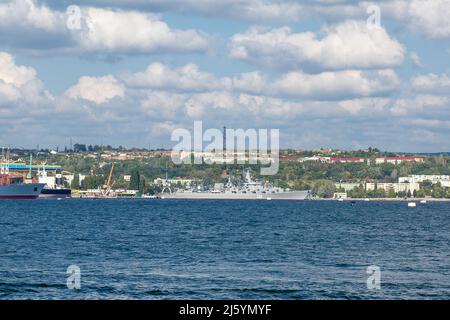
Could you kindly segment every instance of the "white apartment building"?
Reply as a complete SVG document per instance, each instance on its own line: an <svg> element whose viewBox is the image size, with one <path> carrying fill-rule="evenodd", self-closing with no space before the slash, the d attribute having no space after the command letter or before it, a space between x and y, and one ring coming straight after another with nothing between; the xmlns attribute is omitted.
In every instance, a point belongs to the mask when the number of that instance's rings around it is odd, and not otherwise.
<svg viewBox="0 0 450 320"><path fill-rule="evenodd" d="M66 180L69 185L71 185L74 178L74 174L63 174L62 177ZM81 183L83 182L87 175L79 174L79 183L80 181L79 187L81 187Z"/></svg>
<svg viewBox="0 0 450 320"><path fill-rule="evenodd" d="M379 164L388 163L396 165L404 162L423 162L424 160L423 158L417 157L384 157L380 158L376 158L375 160L375 164Z"/></svg>
<svg viewBox="0 0 450 320"><path fill-rule="evenodd" d="M383 189L386 193L392 190L396 193L403 192L407 193L409 191L412 195L414 191L419 191L420 187L419 183L410 183L406 182L402 183L398 182L400 183L366 183L366 191L377 190Z"/></svg>
<svg viewBox="0 0 450 320"><path fill-rule="evenodd" d="M365 184L365 182L361 182L363 183L335 183L335 187L338 189L342 188L345 192L351 191L356 188L360 186L360 185L364 186Z"/></svg>
<svg viewBox="0 0 450 320"><path fill-rule="evenodd" d="M298 161L301 162L305 162L310 161L326 163L330 162L331 157L314 156L310 157L308 157L298 158Z"/></svg>
<svg viewBox="0 0 450 320"><path fill-rule="evenodd" d="M439 183L444 187L450 187L450 176L448 175L411 175L407 177L399 177L399 182L402 183L421 183L425 181L429 181L433 184L435 184Z"/></svg>

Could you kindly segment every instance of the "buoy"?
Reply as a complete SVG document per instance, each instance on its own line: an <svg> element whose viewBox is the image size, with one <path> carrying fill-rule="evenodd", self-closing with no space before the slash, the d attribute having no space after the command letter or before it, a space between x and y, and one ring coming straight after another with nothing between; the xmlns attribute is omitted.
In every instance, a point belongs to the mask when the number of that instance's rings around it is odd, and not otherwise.
<svg viewBox="0 0 450 320"><path fill-rule="evenodd" d="M416 203L414 202L409 202L408 205L408 207L416 207Z"/></svg>

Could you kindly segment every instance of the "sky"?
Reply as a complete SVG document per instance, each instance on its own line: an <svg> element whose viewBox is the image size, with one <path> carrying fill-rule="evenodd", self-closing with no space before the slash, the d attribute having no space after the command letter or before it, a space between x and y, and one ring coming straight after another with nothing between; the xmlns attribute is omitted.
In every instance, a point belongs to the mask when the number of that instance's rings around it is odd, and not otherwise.
<svg viewBox="0 0 450 320"><path fill-rule="evenodd" d="M192 129L194 121L203 121L203 128L279 129L281 148L311 149L315 148L364 149L370 146L389 151L408 152L450 152L450 0L383 0L375 2L352 0L160 0L0 0L0 145L29 148L37 146L62 149L72 142L130 147L171 148L171 133L178 128Z"/></svg>

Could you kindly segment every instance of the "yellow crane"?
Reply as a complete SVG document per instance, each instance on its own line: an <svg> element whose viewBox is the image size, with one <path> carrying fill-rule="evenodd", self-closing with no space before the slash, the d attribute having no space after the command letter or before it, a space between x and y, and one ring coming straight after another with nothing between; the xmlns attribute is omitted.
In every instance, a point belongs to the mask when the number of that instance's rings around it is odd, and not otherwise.
<svg viewBox="0 0 450 320"><path fill-rule="evenodd" d="M112 163L110 171L107 179L104 185L103 186L103 194L104 196L108 196L111 192L111 186L112 188L111 182L114 169L115 164L113 163Z"/></svg>

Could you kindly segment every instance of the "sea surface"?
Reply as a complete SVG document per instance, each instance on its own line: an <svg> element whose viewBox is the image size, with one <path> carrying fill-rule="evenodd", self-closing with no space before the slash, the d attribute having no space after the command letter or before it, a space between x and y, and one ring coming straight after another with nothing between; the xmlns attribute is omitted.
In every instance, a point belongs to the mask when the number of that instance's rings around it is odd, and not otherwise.
<svg viewBox="0 0 450 320"><path fill-rule="evenodd" d="M0 299L450 299L450 203L436 203L420 204L415 208L408 208L406 202L368 202L300 201L156 200L152 199L128 200L104 200L69 199L63 200L0 201ZM369 290L367 284L367 267L372 265L380 267L380 289ZM80 289L69 289L67 268L72 265L80 267Z"/></svg>

